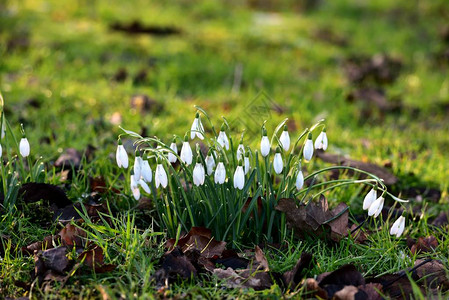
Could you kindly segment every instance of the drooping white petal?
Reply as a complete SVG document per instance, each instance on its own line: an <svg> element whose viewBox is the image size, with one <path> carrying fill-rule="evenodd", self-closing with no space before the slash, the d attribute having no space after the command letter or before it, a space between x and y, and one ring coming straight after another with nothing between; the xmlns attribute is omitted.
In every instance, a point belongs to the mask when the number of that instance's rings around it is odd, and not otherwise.
<svg viewBox="0 0 449 300"><path fill-rule="evenodd" d="M195 135L202 140L204 139L204 138L203 134L204 130L203 126L199 117L197 118L195 118L192 124L191 129L191 135L190 133L191 139L195 139Z"/></svg>
<svg viewBox="0 0 449 300"><path fill-rule="evenodd" d="M152 180L152 170L149 164L148 160L142 160L141 165L141 176L144 181L150 183Z"/></svg>
<svg viewBox="0 0 449 300"><path fill-rule="evenodd" d="M143 189L146 193L151 194L151 191L147 183L142 179L140 179L138 183Z"/></svg>
<svg viewBox="0 0 449 300"><path fill-rule="evenodd" d="M270 150L270 142L267 136L263 136L261 142L261 154L264 158L265 157L269 154Z"/></svg>
<svg viewBox="0 0 449 300"><path fill-rule="evenodd" d="M175 163L177 160L177 156L170 152L168 154L168 161L171 163ZM173 152L177 153L178 152L176 143L172 142L174 143L171 143L170 147L173 151Z"/></svg>
<svg viewBox="0 0 449 300"><path fill-rule="evenodd" d="M140 156L136 156L135 158L134 165L133 170L134 168L134 176L136 181L139 181L141 177L142 162L142 158Z"/></svg>
<svg viewBox="0 0 449 300"><path fill-rule="evenodd" d="M324 131L322 131L318 136L316 140L315 141L314 145L315 149L319 149L326 150L328 145L328 141L326 132Z"/></svg>
<svg viewBox="0 0 449 300"><path fill-rule="evenodd" d="M131 190L133 195L136 201L140 199L140 189L139 189L137 181L135 179L134 175L131 175L130 184Z"/></svg>
<svg viewBox="0 0 449 300"><path fill-rule="evenodd" d="M288 131L284 130L281 135L279 140L280 140L281 145L284 150L284 151L288 151L290 147L290 139Z"/></svg>
<svg viewBox="0 0 449 300"><path fill-rule="evenodd" d="M236 170L234 174L234 188L236 188L242 190L244 186L245 178L244 171L242 166L237 166Z"/></svg>
<svg viewBox="0 0 449 300"><path fill-rule="evenodd" d="M22 138L20 142L19 149L22 156L22 157L26 157L29 156L30 152L30 146L28 141L27 138Z"/></svg>
<svg viewBox="0 0 449 300"><path fill-rule="evenodd" d="M156 168L155 177L155 182L156 188L158 188L160 184L164 189L167 185L168 183L168 181L167 175L164 168L162 164L158 164Z"/></svg>
<svg viewBox="0 0 449 300"><path fill-rule="evenodd" d="M181 151L180 157L182 161L188 165L190 165L192 162L193 156L191 148L189 143L187 142L183 142L183 145Z"/></svg>
<svg viewBox="0 0 449 300"><path fill-rule="evenodd" d="M391 235L396 235L396 237L400 237L402 234L405 228L405 217L401 216L393 223L390 232Z"/></svg>
<svg viewBox="0 0 449 300"><path fill-rule="evenodd" d="M304 178L302 170L299 170L297 175L295 185L297 189L298 190L299 190L303 187L304 183Z"/></svg>
<svg viewBox="0 0 449 300"><path fill-rule="evenodd" d="M0 143L0 159L2 156L2 147Z"/></svg>
<svg viewBox="0 0 449 300"><path fill-rule="evenodd" d="M191 129L190 135L191 139L194 139L196 135L196 131L198 127L198 118L195 118L192 124Z"/></svg>
<svg viewBox="0 0 449 300"><path fill-rule="evenodd" d="M363 210L368 210L373 203L377 198L377 192L374 188L369 191L369 192L365 197L363 203Z"/></svg>
<svg viewBox="0 0 449 300"><path fill-rule="evenodd" d="M280 174L282 172L283 168L283 162L282 157L280 153L276 153L274 157L273 164L274 169L277 174Z"/></svg>
<svg viewBox="0 0 449 300"><path fill-rule="evenodd" d="M116 155L116 161L119 168L128 168L128 156L124 146L119 144L117 148Z"/></svg>
<svg viewBox="0 0 449 300"><path fill-rule="evenodd" d="M381 213L384 203L384 199L381 195L378 199L373 202L369 208L368 213L369 216L374 216L375 218Z"/></svg>
<svg viewBox="0 0 449 300"><path fill-rule="evenodd" d="M212 174L215 166L215 161L212 155L208 155L205 160L207 170L207 174L210 175Z"/></svg>
<svg viewBox="0 0 449 300"><path fill-rule="evenodd" d="M203 165L200 163L196 163L196 164L193 171L193 181L196 186L198 186L204 184L205 178L205 171Z"/></svg>
<svg viewBox="0 0 449 300"><path fill-rule="evenodd" d="M226 170L224 166L223 162L219 162L215 171L214 178L215 183L219 184L223 184L225 182L226 176Z"/></svg>
<svg viewBox="0 0 449 300"><path fill-rule="evenodd" d="M237 160L241 160L244 157L245 151L243 144L239 144L237 150Z"/></svg>
<svg viewBox="0 0 449 300"><path fill-rule="evenodd" d="M251 168L250 163L249 157L244 157L244 167L245 175L249 172Z"/></svg>
<svg viewBox="0 0 449 300"><path fill-rule="evenodd" d="M314 149L313 143L311 139L308 139L305 144L303 152L304 159L307 161L310 161L313 155Z"/></svg>
<svg viewBox="0 0 449 300"><path fill-rule="evenodd" d="M225 131L220 131L218 136L217 141L221 146L227 150L229 150L229 141L228 139Z"/></svg>

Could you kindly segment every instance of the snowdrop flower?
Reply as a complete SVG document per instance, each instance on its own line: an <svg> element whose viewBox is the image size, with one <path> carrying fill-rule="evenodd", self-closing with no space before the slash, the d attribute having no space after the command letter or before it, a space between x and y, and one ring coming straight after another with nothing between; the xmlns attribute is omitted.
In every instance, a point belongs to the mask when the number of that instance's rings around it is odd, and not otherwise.
<svg viewBox="0 0 449 300"><path fill-rule="evenodd" d="M236 156L238 160L243 159L243 158L245 154L245 150L243 144L243 136L242 139L241 139L237 149L237 156Z"/></svg>
<svg viewBox="0 0 449 300"><path fill-rule="evenodd" d="M320 134L318 136L314 143L315 149L319 149L326 150L328 146L328 141L326 132L326 128L324 128Z"/></svg>
<svg viewBox="0 0 449 300"><path fill-rule="evenodd" d="M142 163L143 161L138 150L136 150L135 155L134 168L133 166L134 172L134 176L137 183L139 181L141 177L141 173Z"/></svg>
<svg viewBox="0 0 449 300"><path fill-rule="evenodd" d="M177 159L177 156L171 152L169 152L168 155L168 161L171 163L176 163ZM170 148L173 152L177 154L178 152L177 146L176 143L176 138L173 138L173 140L170 146Z"/></svg>
<svg viewBox="0 0 449 300"><path fill-rule="evenodd" d="M30 152L30 146L28 141L26 137L24 135L20 142L19 147L20 153L24 158L28 156L29 156Z"/></svg>
<svg viewBox="0 0 449 300"><path fill-rule="evenodd" d="M211 175L215 166L215 161L213 156L212 153L209 153L205 160L207 172L208 175Z"/></svg>
<svg viewBox="0 0 449 300"><path fill-rule="evenodd" d="M193 156L192 152L188 139L187 134L184 139L184 140L181 151L180 156L181 161L185 163L186 165L190 165L192 162Z"/></svg>
<svg viewBox="0 0 449 300"><path fill-rule="evenodd" d="M249 172L251 168L250 166L249 153L250 155L249 151L245 153L244 162L244 167L245 175Z"/></svg>
<svg viewBox="0 0 449 300"><path fill-rule="evenodd" d="M191 134L190 132L191 139L195 139L195 135L202 140L204 139L203 132L204 134L204 129L200 119L199 113L197 111L195 118L191 127Z"/></svg>
<svg viewBox="0 0 449 300"><path fill-rule="evenodd" d="M372 188L369 192L365 197L363 203L363 210L368 210L373 203L377 198L377 188Z"/></svg>
<svg viewBox="0 0 449 300"><path fill-rule="evenodd" d="M136 182L135 177L133 173L131 176L130 185L132 193L136 201L140 199L140 189L139 189L137 181Z"/></svg>
<svg viewBox="0 0 449 300"><path fill-rule="evenodd" d="M196 186L203 185L205 180L205 172L204 167L201 163L201 161L199 157L197 157L197 161L193 171L193 181Z"/></svg>
<svg viewBox="0 0 449 300"><path fill-rule="evenodd" d="M2 156L2 147L0 143L0 159Z"/></svg>
<svg viewBox="0 0 449 300"><path fill-rule="evenodd" d="M138 183L143 189L146 193L151 194L151 191L147 183L142 179L140 179Z"/></svg>
<svg viewBox="0 0 449 300"><path fill-rule="evenodd" d="M290 147L290 139L287 126L288 125L284 125L284 128L279 140L280 140L281 145L284 150L284 151L288 151Z"/></svg>
<svg viewBox="0 0 449 300"><path fill-rule="evenodd" d="M303 187L304 183L304 178L302 170L300 164L298 167L298 171L296 179L295 185L297 189L298 190L299 190Z"/></svg>
<svg viewBox="0 0 449 300"><path fill-rule="evenodd" d="M395 235L399 238L402 234L405 228L405 218L404 216L400 216L393 224L390 230L390 234L393 235Z"/></svg>
<svg viewBox="0 0 449 300"><path fill-rule="evenodd" d="M282 172L283 168L283 162L281 154L281 151L279 147L277 147L273 162L273 166L276 173L276 174L280 174Z"/></svg>
<svg viewBox="0 0 449 300"><path fill-rule="evenodd" d="M149 164L148 157L147 160L141 160L141 176L143 180L144 181L150 183L152 180L152 170Z"/></svg>
<svg viewBox="0 0 449 300"><path fill-rule="evenodd" d="M118 140L118 145L116 153L116 161L119 168L128 168L128 156L126 151L121 141L121 139Z"/></svg>
<svg viewBox="0 0 449 300"><path fill-rule="evenodd" d="M225 182L226 176L226 170L223 162L221 161L220 161L217 166L216 171L215 169L214 179L215 183L219 184L223 184Z"/></svg>
<svg viewBox="0 0 449 300"><path fill-rule="evenodd" d="M374 216L375 219L381 212L384 204L384 200L383 196L380 196L378 199L373 202L369 208L368 213L369 216Z"/></svg>
<svg viewBox="0 0 449 300"><path fill-rule="evenodd" d="M270 150L270 142L267 136L267 132L265 128L263 128L263 134L261 142L261 154L264 158L265 157L269 154Z"/></svg>
<svg viewBox="0 0 449 300"><path fill-rule="evenodd" d="M310 132L308 135L308 138L304 146L303 153L304 158L306 162L310 161L313 155L314 150L313 149L314 147L312 139L312 135Z"/></svg>
<svg viewBox="0 0 449 300"><path fill-rule="evenodd" d="M236 188L242 190L244 186L245 180L245 176L242 164L242 161L239 161L239 164L236 169L234 175L234 188Z"/></svg>
<svg viewBox="0 0 449 300"><path fill-rule="evenodd" d="M162 164L162 162L159 158L155 173L155 182L156 188L158 188L160 184L163 188L167 187L168 181L167 175L165 170Z"/></svg>
<svg viewBox="0 0 449 300"><path fill-rule="evenodd" d="M226 134L225 129L225 125L223 124L219 133L219 135L217 139L217 141L220 145L222 147L226 149L227 150L229 150L229 141Z"/></svg>

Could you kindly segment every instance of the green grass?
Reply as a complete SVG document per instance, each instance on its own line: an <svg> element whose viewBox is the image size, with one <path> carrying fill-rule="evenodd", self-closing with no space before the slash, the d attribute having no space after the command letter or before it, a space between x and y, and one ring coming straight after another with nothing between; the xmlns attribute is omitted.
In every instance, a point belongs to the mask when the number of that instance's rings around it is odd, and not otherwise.
<svg viewBox="0 0 449 300"><path fill-rule="evenodd" d="M207 110L215 124L220 124L222 115L233 121L248 111L247 107L262 91L283 108L283 114L272 112L266 127L271 130L287 116L296 126L296 135L321 118L325 118L330 146L328 151L379 164L391 162L391 169L401 182L392 190L396 193L414 186L434 187L443 191L439 202L410 203L411 207L422 207L423 218L408 213L406 234L412 237L435 235L440 243L434 253L419 256L440 259L448 267L448 228L437 229L428 225L428 220L449 207L447 148L449 144L447 109L442 109L449 101L448 65L435 63L434 54L448 47L438 36L449 15L449 8L444 0L432 1L327 1L311 11L300 10L288 1L283 1L275 12L254 9L244 3L207 0L185 1L79 1L68 3L57 1L7 1L0 4L0 89L5 101L6 116L17 138L23 122L30 144L33 161L42 156L45 163L45 183L61 184L60 177L51 165L65 148L73 147L83 152L89 144L97 148L91 162L85 163L72 182L65 185L69 198L75 202L88 201L89 177L104 176L107 185L119 189L123 195L108 194L109 204L120 211L111 227L85 222L91 240L99 244L108 254L106 261L120 266L111 273L74 275L63 288L52 286L47 294L34 285L32 295L36 298L98 298L102 290L113 298L151 298L155 291L150 279L164 250L161 245L166 236L154 236L161 230L153 212L136 211L127 182L121 177L114 160L117 135L123 132L110 120L115 112L121 115L121 126L139 133L146 128L148 136L157 136L169 144L173 133L182 136L189 129L195 113L194 104ZM267 250L267 256L274 271L285 271L292 267L303 251L313 252L318 263L307 275L312 276L335 269L347 263L354 263L366 276L393 272L412 266L417 257L412 256L405 243L389 236L387 223L380 231L373 233L366 247L345 239L333 247L323 241L287 239L289 251ZM355 88L347 81L342 66L345 59L353 55L370 55L385 53L400 59L404 66L395 83L382 86L389 98L400 97L404 106L402 113L364 119L360 112L361 103L346 101L346 95ZM56 223L44 228L32 217L34 206L9 214L1 213L0 233L9 237L10 244L0 263L0 295L18 297L27 293L13 284L15 280L28 281L34 264L32 258L17 253L18 249L60 230ZM279 287L263 292L221 289L215 278L204 278L200 283L184 282L174 285L170 295L213 298L267 296L281 294ZM182 30L182 34L165 37L125 34L111 31L107 25L118 21L128 23L136 20L149 25L174 26ZM350 205L353 216L362 213L361 204L365 191L358 186L348 186L325 194L331 204L343 201ZM141 112L130 105L131 95L146 94L164 107L162 111ZM342 47L316 37L316 32L325 28L347 40L348 46ZM29 47L7 48L8 41L28 37ZM113 77L120 68L126 68L129 76L122 82L114 82ZM133 77L142 70L148 71L144 83L133 83ZM328 165L315 159L307 168L311 171ZM231 127L232 139L237 141L243 127ZM250 124L251 129L258 133L262 119ZM5 160L15 166L14 149ZM252 148L258 147L259 136L249 141ZM38 109L29 105L30 98L38 102ZM234 79L242 67L241 81ZM106 243L113 238L118 243ZM11 141L8 148L16 149Z"/></svg>

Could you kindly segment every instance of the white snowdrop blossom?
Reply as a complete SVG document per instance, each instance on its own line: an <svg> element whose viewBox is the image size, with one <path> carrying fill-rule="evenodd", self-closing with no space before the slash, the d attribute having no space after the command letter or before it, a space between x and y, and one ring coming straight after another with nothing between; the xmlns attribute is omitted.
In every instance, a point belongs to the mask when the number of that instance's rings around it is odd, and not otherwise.
<svg viewBox="0 0 449 300"><path fill-rule="evenodd" d="M245 151L244 146L241 142L238 146L237 151L237 156L236 156L238 160L243 159L244 155L245 155Z"/></svg>
<svg viewBox="0 0 449 300"><path fill-rule="evenodd" d="M150 183L152 180L152 170L150 165L149 164L148 160L143 160L142 158L141 165L141 176L143 180L144 181Z"/></svg>
<svg viewBox="0 0 449 300"><path fill-rule="evenodd" d="M215 183L219 184L223 184L225 182L226 176L226 170L223 162L219 162L215 171L214 178Z"/></svg>
<svg viewBox="0 0 449 300"><path fill-rule="evenodd" d="M151 191L147 183L142 179L140 179L138 183L143 189L146 193L151 194Z"/></svg>
<svg viewBox="0 0 449 300"><path fill-rule="evenodd" d="M245 176L244 172L243 167L240 162L235 171L234 176L234 188L242 190L244 186L245 180Z"/></svg>
<svg viewBox="0 0 449 300"><path fill-rule="evenodd" d="M136 153L134 164L134 168L133 166L134 171L134 175L135 179L137 182L140 180L141 176L142 162L143 162L141 156L140 158L140 154L137 150Z"/></svg>
<svg viewBox="0 0 449 300"><path fill-rule="evenodd" d="M248 151L245 155L244 160L244 167L245 175L248 174L248 173L250 170L251 169L249 156L249 152Z"/></svg>
<svg viewBox="0 0 449 300"><path fill-rule="evenodd" d="M284 151L288 151L290 147L290 139L287 126L285 125L282 133L279 139L281 145L284 150Z"/></svg>
<svg viewBox="0 0 449 300"><path fill-rule="evenodd" d="M177 159L177 156L171 152L169 152L168 155L168 161L171 163L176 163ZM170 146L170 148L173 152L177 154L178 152L177 146L175 141L174 139Z"/></svg>
<svg viewBox="0 0 449 300"><path fill-rule="evenodd" d="M116 152L116 161L119 168L128 168L128 155L123 145L119 139L118 146Z"/></svg>
<svg viewBox="0 0 449 300"><path fill-rule="evenodd" d="M2 156L2 147L0 143L0 159Z"/></svg>
<svg viewBox="0 0 449 300"><path fill-rule="evenodd" d="M213 172L215 166L215 162L214 158L212 154L209 154L206 158L205 160L207 172L207 175L211 175Z"/></svg>
<svg viewBox="0 0 449 300"><path fill-rule="evenodd" d="M405 226L405 218L404 216L400 216L393 224L390 230L390 234L393 235L394 235L399 238L402 234L404 232Z"/></svg>
<svg viewBox="0 0 449 300"><path fill-rule="evenodd" d="M309 133L308 138L304 146L303 153L304 158L306 162L310 161L312 158L314 150L314 147L312 139L312 135L313 134Z"/></svg>
<svg viewBox="0 0 449 300"><path fill-rule="evenodd" d="M315 141L314 145L315 149L319 149L326 150L328 146L328 140L326 132L326 129L322 129L324 130L320 133Z"/></svg>
<svg viewBox="0 0 449 300"><path fill-rule="evenodd" d="M140 199L140 190L138 186L138 182L135 179L135 177L133 173L131 176L130 185L132 193L136 201Z"/></svg>
<svg viewBox="0 0 449 300"><path fill-rule="evenodd" d="M168 180L166 172L162 164L159 162L157 165L155 173L155 182L156 188L158 188L160 184L163 188L167 187L168 183Z"/></svg>
<svg viewBox="0 0 449 300"><path fill-rule="evenodd" d="M226 132L223 130L221 130L217 139L218 144L219 143L221 147L226 148L224 149L229 150L229 141L227 137Z"/></svg>
<svg viewBox="0 0 449 300"><path fill-rule="evenodd" d="M261 141L261 154L264 158L265 157L269 154L270 150L270 142L267 136L267 133L265 128L263 128L263 135Z"/></svg>
<svg viewBox="0 0 449 300"><path fill-rule="evenodd" d="M197 112L194 120L191 127L191 131L190 133L191 139L194 139L195 137L196 136L202 140L204 139L203 132L204 134L204 129L198 112Z"/></svg>
<svg viewBox="0 0 449 300"><path fill-rule="evenodd" d="M282 172L283 168L283 162L282 157L280 151L281 151L279 147L277 147L273 162L273 167L276 174L280 174Z"/></svg>
<svg viewBox="0 0 449 300"><path fill-rule="evenodd" d="M193 181L196 186L203 185L205 180L205 172L204 167L201 163L199 159L198 159L193 171Z"/></svg>
<svg viewBox="0 0 449 300"><path fill-rule="evenodd" d="M181 151L180 156L181 161L185 163L186 165L190 165L192 163L193 157L192 151L189 142L185 139L187 139L187 135L184 140Z"/></svg>
<svg viewBox="0 0 449 300"><path fill-rule="evenodd" d="M363 210L368 210L373 203L377 198L377 191L374 187L373 189L371 189L365 197L363 203Z"/></svg>
<svg viewBox="0 0 449 300"><path fill-rule="evenodd" d="M20 142L19 148L20 152L20 153L24 158L28 156L29 156L30 152L30 146L28 141L26 137L23 137Z"/></svg>
<svg viewBox="0 0 449 300"><path fill-rule="evenodd" d="M296 178L295 187L296 185L297 190L299 190L303 187L304 183L304 177L303 173L301 169L301 166L298 166L298 172Z"/></svg>
<svg viewBox="0 0 449 300"><path fill-rule="evenodd" d="M373 202L369 208L368 213L369 216L374 216L375 219L381 212L384 204L384 197L382 196L381 195L378 199Z"/></svg>

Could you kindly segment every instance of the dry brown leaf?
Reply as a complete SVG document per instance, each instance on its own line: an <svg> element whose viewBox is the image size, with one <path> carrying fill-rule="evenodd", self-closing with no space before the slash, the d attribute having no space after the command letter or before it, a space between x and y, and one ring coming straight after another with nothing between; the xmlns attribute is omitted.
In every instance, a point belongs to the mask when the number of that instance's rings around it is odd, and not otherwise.
<svg viewBox="0 0 449 300"><path fill-rule="evenodd" d="M295 199L285 198L279 200L278 204L275 208L279 211L284 212L286 215L287 222L295 232L295 234L301 237L305 234L314 234L322 237L326 236L335 241L339 241L343 237L347 236L348 232L348 216L347 205L344 203L340 203L337 207L330 211L328 207L328 203L324 196L321 196L317 203L312 202L307 205L303 204L297 205Z"/></svg>

